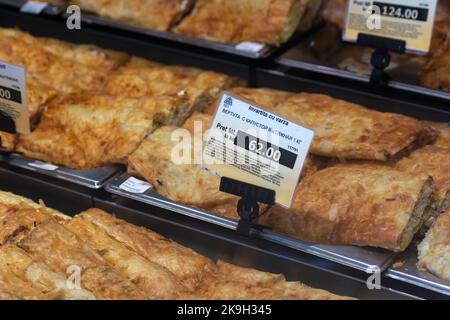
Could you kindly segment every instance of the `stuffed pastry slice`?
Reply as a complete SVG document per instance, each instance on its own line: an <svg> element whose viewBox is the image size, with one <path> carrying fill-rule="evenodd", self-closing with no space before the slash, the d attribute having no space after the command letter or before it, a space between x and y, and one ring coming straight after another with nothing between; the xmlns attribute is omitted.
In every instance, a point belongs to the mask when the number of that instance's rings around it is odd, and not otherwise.
<svg viewBox="0 0 450 320"><path fill-rule="evenodd" d="M343 159L376 160L382 161L395 160L400 158L417 148L432 142L436 136L436 132L432 127L414 119L399 114L385 113L367 109L361 106L327 96L318 94L301 93L288 98L285 102L278 106L276 112L280 115L292 121L309 128L315 131L315 135L311 148L311 153L321 156Z"/></svg>
<svg viewBox="0 0 450 320"><path fill-rule="evenodd" d="M37 262L30 257L26 252L15 245L10 244L0 247L0 269L7 272L14 277L28 286L29 289L38 289L46 299L69 300L91 300L95 299L94 294L88 290L75 288L71 289L67 287L67 276L65 273L55 272L43 263ZM28 299L30 297L23 297Z"/></svg>
<svg viewBox="0 0 450 320"><path fill-rule="evenodd" d="M173 114L181 112L187 103L184 99L176 97L132 98L105 96L98 96L88 94L72 96L53 102L44 115L36 130L30 135L20 137L16 150L27 157L79 169L93 168L114 163L124 163L126 159L140 144L144 138L160 125L167 122Z"/></svg>
<svg viewBox="0 0 450 320"><path fill-rule="evenodd" d="M153 67L123 67L111 75L106 84L106 92L111 95L123 96L123 95L136 98L146 96L178 96L187 99L190 103L182 112L173 115L172 125L180 125L195 111L201 111L212 103L219 96L222 91L231 87L238 83L238 79L222 74L193 68L178 66L157 66Z"/></svg>
<svg viewBox="0 0 450 320"><path fill-rule="evenodd" d="M128 56L125 54L103 49L90 45L77 45L53 39L39 38L34 37L27 33L19 31L15 29L6 29L0 28L0 60L13 64L25 67L29 75L33 75L42 83L62 93L70 93L87 90L100 90L108 74L128 60Z"/></svg>
<svg viewBox="0 0 450 320"><path fill-rule="evenodd" d="M446 148L450 149L450 122L441 122L443 123L435 122L425 122L430 125L438 131L438 136L436 140L434 141L433 145L437 147Z"/></svg>
<svg viewBox="0 0 450 320"><path fill-rule="evenodd" d="M186 290L172 273L164 267L147 259L130 249L124 244L111 237L103 230L88 220L77 216L63 225L85 242L113 267L134 283L151 299L173 299L179 294Z"/></svg>
<svg viewBox="0 0 450 320"><path fill-rule="evenodd" d="M321 170L301 181L295 195L292 208L286 209L276 206L260 218L260 223L268 225L276 231L310 242L329 244L366 246L379 247L394 251L403 251L411 241L414 235L428 217L434 190L432 179L427 174L411 174L400 171L387 166L374 164L344 164Z"/></svg>
<svg viewBox="0 0 450 320"><path fill-rule="evenodd" d="M76 217L83 219L92 223L105 232L112 238L123 244L148 260L165 267L177 277L185 287L192 291L196 290L206 273L212 271L214 267L212 261L188 248L147 229L133 225L117 218L103 211L96 209L92 209L81 213Z"/></svg>
<svg viewBox="0 0 450 320"><path fill-rule="evenodd" d="M205 279L202 286L194 293L185 298L187 299L228 300L343 300L352 298L339 296L323 290L311 288L298 282L288 282L283 275L278 275L260 271L253 269L240 267L220 261L218 261L216 270Z"/></svg>
<svg viewBox="0 0 450 320"><path fill-rule="evenodd" d="M407 158L402 159L396 166L399 169L414 174L423 173L432 177L436 187L436 192L434 201L435 203L435 208L439 213L448 207L450 200L450 149L436 147L434 146L426 146L415 151Z"/></svg>
<svg viewBox="0 0 450 320"><path fill-rule="evenodd" d="M314 9L319 1L301 0L280 0L276 1L264 0L197 0L192 11L179 25L174 28L175 32L187 36L209 40L228 43L238 43L246 41L250 41L274 45L279 45L285 42L290 38L297 28L305 19L309 25L312 20L310 16L316 13Z"/></svg>
<svg viewBox="0 0 450 320"><path fill-rule="evenodd" d="M419 255L418 267L425 269L442 279L450 282L450 207L446 212L440 215L435 222L433 226L428 232L425 238L418 247Z"/></svg>
<svg viewBox="0 0 450 320"><path fill-rule="evenodd" d="M142 177L152 184L156 191L162 195L174 201L215 212L222 215L237 219L236 206L238 198L219 191L220 178L202 169L201 160L203 136L192 136L188 130L167 126L157 130L147 138L143 142L135 152L128 158L129 172Z"/></svg>
<svg viewBox="0 0 450 320"><path fill-rule="evenodd" d="M170 27L179 21L183 16L192 6L194 0L105 0L68 0L71 4L80 6L84 10L96 13L101 16L115 20L131 24L161 31L168 31Z"/></svg>
<svg viewBox="0 0 450 320"><path fill-rule="evenodd" d="M422 85L434 89L446 91L450 91L450 31L447 31L446 39L441 45L437 51L428 63L423 72L420 81Z"/></svg>
<svg viewBox="0 0 450 320"><path fill-rule="evenodd" d="M40 224L18 243L18 246L24 250L34 260L43 263L49 267L53 272L68 273L73 274L75 278L78 277L82 289L88 290L94 294L97 299L144 299L148 296L130 280L116 270L93 249L76 235L59 223L50 220Z"/></svg>

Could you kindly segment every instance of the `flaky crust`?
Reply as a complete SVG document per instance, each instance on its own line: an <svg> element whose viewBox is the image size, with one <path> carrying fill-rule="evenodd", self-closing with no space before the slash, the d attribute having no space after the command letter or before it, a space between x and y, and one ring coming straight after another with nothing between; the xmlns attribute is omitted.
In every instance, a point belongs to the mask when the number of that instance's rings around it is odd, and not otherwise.
<svg viewBox="0 0 450 320"><path fill-rule="evenodd" d="M289 39L303 19L308 20L313 20L307 15L315 14L314 10L311 10L311 5L309 0L280 0L276 1L266 0L197 0L193 10L174 30L177 33L193 37L222 42L231 43L239 43L245 41L252 41L275 45L278 45L285 42ZM255 23L256 20L263 23Z"/></svg>
<svg viewBox="0 0 450 320"><path fill-rule="evenodd" d="M0 29L0 60L17 65L24 66L27 70L27 74L32 75L44 85L63 93L70 93L87 90L100 90L108 74L128 60L128 56L124 54L102 49L91 45L76 45L52 39L36 38L26 33L13 29Z"/></svg>
<svg viewBox="0 0 450 320"><path fill-rule="evenodd" d="M429 126L414 119L402 115L390 113L383 113L367 109L361 106L327 96L318 94L301 93L293 96L277 107L277 113L299 124L315 130L315 135L311 149L311 153L322 156L344 159L378 160L385 161L398 158L411 151L434 140L436 135L435 131Z"/></svg>
<svg viewBox="0 0 450 320"><path fill-rule="evenodd" d="M275 230L310 242L380 247L395 251L401 251L405 249L414 235L423 223L423 216L431 201L433 191L430 178L424 174L408 174L386 166L374 164L343 164L322 170L304 179L300 184L297 190L292 209L284 209L276 206L260 218L261 223L269 225Z"/></svg>
<svg viewBox="0 0 450 320"><path fill-rule="evenodd" d="M38 127L32 134L20 137L17 147L17 151L30 158L37 159L77 169L93 168L113 163L124 163L129 155L138 147L142 140L160 124L165 122L187 103L184 99L176 97L132 98L93 95L88 94L72 96L54 101L45 113Z"/></svg>
<svg viewBox="0 0 450 320"><path fill-rule="evenodd" d="M203 137L192 136L187 130L177 131L180 128L172 127L162 127L149 136L140 146L128 159L129 166L132 168L131 173L137 173L151 183L157 192L165 196L174 201L180 202L200 208L214 211L214 209L225 205L228 208L236 208L237 198L228 194L219 191L220 179L201 168L201 164L194 163L194 151L199 158L202 152L201 148L194 149L194 146L201 146ZM192 153L187 159L190 164L178 164L173 162L172 155L173 151L176 146L180 147L183 145ZM235 209L230 212L223 213L226 215L234 218L238 218ZM186 138L184 144L178 143L180 138ZM175 138L180 137L175 140L172 139L173 133Z"/></svg>
<svg viewBox="0 0 450 320"><path fill-rule="evenodd" d="M418 247L419 255L419 259L418 266L427 270L442 279L450 282L450 207L446 212L439 216L432 228L428 232L425 238Z"/></svg>
<svg viewBox="0 0 450 320"><path fill-rule="evenodd" d="M195 290L207 272L211 272L214 268L213 263L207 258L202 256L190 249L182 246L173 241L165 238L158 234L147 229L135 226L97 209L91 209L78 215L81 218L94 224L113 238L147 259L166 268L176 276L187 289L191 290Z"/></svg>
<svg viewBox="0 0 450 320"><path fill-rule="evenodd" d="M174 299L177 295L182 293L185 289L171 272L162 266L148 260L131 250L124 244L112 238L104 231L96 225L78 216L64 224L65 227L74 233L95 250L112 266L127 278L131 280L139 288L144 292L149 299Z"/></svg>
<svg viewBox="0 0 450 320"><path fill-rule="evenodd" d="M427 174L433 178L436 188L435 200L437 209L442 210L446 208L450 199L450 149L441 148L433 146L426 146L415 151L407 158L402 159L396 166L399 169L414 174Z"/></svg>
<svg viewBox="0 0 450 320"><path fill-rule="evenodd" d="M195 111L200 111L211 104L219 95L222 91L231 87L238 83L238 79L222 74L193 68L178 66L155 66L153 67L123 67L111 75L106 84L106 92L111 95L127 96L131 97L176 96L187 99L189 102L185 110L180 110L179 113L173 116L173 120L169 125L180 125Z"/></svg>
<svg viewBox="0 0 450 320"><path fill-rule="evenodd" d="M437 51L433 56L427 65L421 77L420 81L422 85L430 88L439 90L450 91L450 32L447 28L447 31L446 39L441 45Z"/></svg>
<svg viewBox="0 0 450 320"><path fill-rule="evenodd" d="M326 291L311 288L298 282L287 282L284 276L259 271L252 269L240 267L219 261L215 272L205 279L204 284L193 294L186 297L188 299L202 299L225 300L231 299L244 300L295 300L299 299L304 300L342 300L351 298L337 296Z"/></svg>
<svg viewBox="0 0 450 320"><path fill-rule="evenodd" d="M178 21L192 6L194 0L70 0L69 3L80 6L84 10L97 13L102 16L127 23L162 31L168 31L170 27Z"/></svg>
<svg viewBox="0 0 450 320"><path fill-rule="evenodd" d="M80 278L82 288L86 289L94 293L97 299L145 299L147 295L129 280L114 269L97 253L77 236L61 225L52 221L47 221L42 223L32 230L18 245L21 248L27 252L32 258L49 266L53 271L58 272L66 273L71 266L78 266L82 271L82 275Z"/></svg>
<svg viewBox="0 0 450 320"><path fill-rule="evenodd" d="M42 219L37 219L31 210L46 210L45 206L12 194L0 192L0 225L5 226L5 220L16 221L20 224L25 220L18 217L17 206L29 213L22 216L34 221L30 228L23 228L21 237L0 245L0 299L152 299L156 298L209 299L345 299L322 290L313 289L296 282L287 282L283 276L235 266L219 261L217 264L193 251L149 230L128 223L98 209L91 209L83 212L72 219L63 219L52 210ZM67 280L76 285L79 279L80 288L68 288ZM78 267L80 271L79 277L73 273Z"/></svg>
<svg viewBox="0 0 450 320"><path fill-rule="evenodd" d="M445 122L439 123L441 122L426 122L426 123L434 128L438 131L438 136L433 145L437 147L446 148L450 149L450 123Z"/></svg>

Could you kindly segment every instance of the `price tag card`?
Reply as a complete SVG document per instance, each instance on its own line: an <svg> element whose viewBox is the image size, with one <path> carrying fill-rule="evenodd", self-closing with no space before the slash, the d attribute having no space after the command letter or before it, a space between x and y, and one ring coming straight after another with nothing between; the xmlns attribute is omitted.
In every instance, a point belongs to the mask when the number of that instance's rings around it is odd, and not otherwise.
<svg viewBox="0 0 450 320"><path fill-rule="evenodd" d="M39 15L48 5L46 2L30 1L28 1L22 6L20 10L21 12L35 15Z"/></svg>
<svg viewBox="0 0 450 320"><path fill-rule="evenodd" d="M151 185L148 183L144 181L137 179L133 177L128 178L123 184L121 184L119 188L128 192L136 194L142 194L146 192L147 190L151 189Z"/></svg>
<svg viewBox="0 0 450 320"><path fill-rule="evenodd" d="M26 87L25 72L24 68L19 67L7 64L0 61L0 111L7 115L14 120L17 132L23 134L30 134L30 123L26 91Z"/></svg>
<svg viewBox="0 0 450 320"><path fill-rule="evenodd" d="M356 42L360 33L377 36L401 40L406 41L406 50L411 53L426 54L429 50L431 42L437 5L437 0L385 0L375 1L349 0L346 21L346 25L343 35L343 40L351 42Z"/></svg>
<svg viewBox="0 0 450 320"><path fill-rule="evenodd" d="M276 192L276 203L286 207L291 207L293 198L303 166L309 151L314 135L312 130L305 128L261 108L249 102L224 92L222 97L211 128L208 132L203 152L203 166L210 171L221 176L266 188Z"/></svg>

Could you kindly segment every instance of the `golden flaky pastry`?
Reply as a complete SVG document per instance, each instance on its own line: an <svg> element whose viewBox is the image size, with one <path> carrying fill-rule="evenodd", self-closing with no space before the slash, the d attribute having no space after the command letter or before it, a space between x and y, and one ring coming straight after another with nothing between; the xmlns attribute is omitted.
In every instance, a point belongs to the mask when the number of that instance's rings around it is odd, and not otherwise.
<svg viewBox="0 0 450 320"><path fill-rule="evenodd" d="M0 60L9 63L25 67L28 74L33 76L43 84L64 93L71 93L86 90L100 90L104 81L109 73L124 63L128 60L128 56L125 54L103 49L92 45L76 45L53 39L37 38L23 32L13 29L6 29L0 28Z"/></svg>
<svg viewBox="0 0 450 320"><path fill-rule="evenodd" d="M436 188L435 200L436 204L436 209L441 211L446 209L450 201L450 149L436 147L434 146L426 146L414 152L407 158L402 159L396 166L399 169L413 174L422 173L429 175L433 178Z"/></svg>
<svg viewBox="0 0 450 320"><path fill-rule="evenodd" d="M152 262L143 257L127 247L126 245L112 238L104 231L96 225L89 221L78 216L64 224L64 226L75 234L97 252L113 267L128 278L132 280L146 294L148 299L173 299L185 290L174 274L161 265Z"/></svg>
<svg viewBox="0 0 450 320"><path fill-rule="evenodd" d="M260 222L270 226L276 231L307 241L321 243L380 247L395 251L401 251L405 249L429 215L429 208L433 194L433 187L432 180L425 174L411 174L402 172L384 165L370 164L343 164L322 170L302 180L297 190L292 208L286 209L279 207L274 207L266 214L261 217Z"/></svg>
<svg viewBox="0 0 450 320"><path fill-rule="evenodd" d="M315 15L320 1L302 0L280 0L276 1L266 0L197 0L193 10L174 30L177 33L193 37L228 43L239 43L245 41L251 41L274 45L278 45L287 41L304 19L309 26L312 20L311 16Z"/></svg>
<svg viewBox="0 0 450 320"><path fill-rule="evenodd" d="M231 87L238 83L238 79L222 74L188 67L176 66L156 66L154 67L125 67L121 68L110 76L106 84L106 92L111 95L126 96L135 98L139 97L168 96L176 96L184 98L188 100L190 104L178 114L172 116L178 120L171 123L175 125L181 125L192 112L196 111L200 111L211 104L219 95L222 91Z"/></svg>
<svg viewBox="0 0 450 320"><path fill-rule="evenodd" d="M159 129L145 139L138 149L128 158L129 172L144 178L153 185L156 191L174 201L180 202L200 208L213 211L226 216L237 219L236 206L238 198L234 196L219 191L220 178L202 169L201 160L203 136L192 136L189 131L174 127L167 126Z"/></svg>
<svg viewBox="0 0 450 320"><path fill-rule="evenodd" d="M214 267L212 261L205 257L200 255L192 250L147 229L130 224L111 215L101 210L95 209L91 209L78 215L81 218L94 224L113 238L147 259L166 268L176 276L187 289L191 290L195 290L199 285L205 274L211 272Z"/></svg>
<svg viewBox="0 0 450 320"><path fill-rule="evenodd" d="M20 137L17 147L17 151L31 158L79 169L92 168L114 163L124 163L126 159L140 144L145 137L161 124L170 123L172 116L184 108L187 103L184 99L176 97L132 98L88 95L78 95L54 101L45 113L38 127L32 134Z"/></svg>
<svg viewBox="0 0 450 320"><path fill-rule="evenodd" d="M438 136L436 140L434 141L433 145L437 147L445 148L449 148L450 150L450 122L425 122L428 124L438 131Z"/></svg>
<svg viewBox="0 0 450 320"><path fill-rule="evenodd" d="M101 16L127 23L161 31L168 31L171 26L178 22L183 15L189 10L194 2L194 0L69 0L70 3L79 6L84 10L96 13Z"/></svg>
<svg viewBox="0 0 450 320"><path fill-rule="evenodd" d="M439 216L433 226L428 232L425 238L418 247L419 255L419 259L418 266L425 269L446 281L450 281L450 207L447 211Z"/></svg>
<svg viewBox="0 0 450 320"><path fill-rule="evenodd" d="M446 34L447 39L441 44L441 46L433 56L425 68L422 74L420 81L422 85L430 88L439 90L450 91L450 30Z"/></svg>
<svg viewBox="0 0 450 320"><path fill-rule="evenodd" d="M185 297L188 299L202 299L225 300L233 299L236 300L331 300L338 300L351 299L347 297L337 296L326 291L311 288L298 282L287 282L284 276L259 271L252 269L240 267L220 261L217 264L217 270L206 278L202 286L194 293Z"/></svg>
<svg viewBox="0 0 450 320"><path fill-rule="evenodd" d="M296 282L287 282L283 276L235 266L222 262L217 263L152 231L128 223L98 209L91 209L83 212L71 219L51 209L46 212L46 207L10 193L0 192L0 224L10 226L15 224L16 228L6 228L13 233L7 242L0 244L0 299L131 299L195 299L346 299L321 290L311 288ZM28 211L28 215L17 218L17 207ZM68 288L68 282L75 287Z"/></svg>
<svg viewBox="0 0 450 320"><path fill-rule="evenodd" d="M376 160L385 161L400 158L411 151L434 140L436 136L435 129L417 120L399 114L385 113L367 109L358 105L324 95L304 93L300 93L293 96L277 107L277 113L292 121L305 126L315 131L315 135L310 152L316 155L344 159Z"/></svg>

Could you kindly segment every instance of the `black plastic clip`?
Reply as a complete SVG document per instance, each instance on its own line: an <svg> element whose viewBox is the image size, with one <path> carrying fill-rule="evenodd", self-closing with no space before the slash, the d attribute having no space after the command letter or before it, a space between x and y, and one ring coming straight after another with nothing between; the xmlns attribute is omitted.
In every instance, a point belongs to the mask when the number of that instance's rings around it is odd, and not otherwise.
<svg viewBox="0 0 450 320"><path fill-rule="evenodd" d="M376 48L371 57L371 63L374 69L373 70L370 79L370 83L377 85L384 85L390 80L389 76L385 72L386 68L388 68L391 62L391 57L390 52L405 53L406 49L406 42L403 40L399 40L376 36L365 34L358 34L357 44L363 46L367 47Z"/></svg>
<svg viewBox="0 0 450 320"><path fill-rule="evenodd" d="M251 228L257 228L259 227L252 223L259 217L259 210L260 208L258 203L263 203L271 206L275 204L275 191L249 184L222 176L220 186L220 191L235 195L241 197L237 205L237 211L240 217L240 220L238 224L237 231L240 234L248 237L252 236Z"/></svg>
<svg viewBox="0 0 450 320"><path fill-rule="evenodd" d="M16 127L15 122L10 116L5 113L1 111L0 112L0 131L3 131L8 133L15 134L16 132Z"/></svg>

